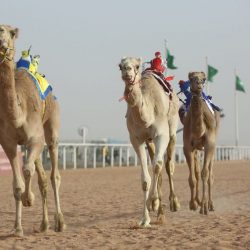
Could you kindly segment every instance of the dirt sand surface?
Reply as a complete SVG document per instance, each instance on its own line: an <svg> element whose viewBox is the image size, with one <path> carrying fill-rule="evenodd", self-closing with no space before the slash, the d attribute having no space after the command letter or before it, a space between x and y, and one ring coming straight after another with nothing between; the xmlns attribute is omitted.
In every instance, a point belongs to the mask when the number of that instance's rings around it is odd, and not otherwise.
<svg viewBox="0 0 250 250"><path fill-rule="evenodd" d="M208 216L200 215L198 211L190 211L188 206L190 197L188 182L188 170L186 165L177 165L174 177L175 189L181 203L181 209L177 212L170 212L168 198L169 193L168 178L164 170L163 202L166 206L166 223L162 225L156 225L156 213L150 212L152 227L145 229L134 229L142 214L142 202L143 198L140 181L140 167L124 167L70 170L61 171L62 179L61 190L61 203L67 226L66 232L58 233L53 231L54 202L52 189L50 184L49 191L49 216L51 228L47 233L38 233L41 220L41 203L39 190L37 184L37 177L33 177L33 190L36 196L34 207L23 209L23 223L24 237L20 238L8 236L14 224L15 210L14 200L12 192L12 173L0 175L1 190L0 195L0 249L84 249L250 249L250 161L233 161L231 162L219 162L215 164L214 171L215 176L214 189L214 198L215 212L211 212ZM50 173L46 172L48 177Z"/></svg>

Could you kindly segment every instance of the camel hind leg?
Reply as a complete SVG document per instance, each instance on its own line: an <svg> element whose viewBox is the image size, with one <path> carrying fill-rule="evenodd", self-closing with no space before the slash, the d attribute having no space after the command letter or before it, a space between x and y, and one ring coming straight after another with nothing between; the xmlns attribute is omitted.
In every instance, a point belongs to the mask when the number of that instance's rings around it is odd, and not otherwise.
<svg viewBox="0 0 250 250"><path fill-rule="evenodd" d="M209 172L208 187L208 193L209 197L208 202L208 207L209 211L213 211L215 210L214 207L212 199L212 186L214 181L213 170L213 159L211 159L211 161L209 165Z"/></svg>
<svg viewBox="0 0 250 250"><path fill-rule="evenodd" d="M51 182L54 193L55 203L56 208L55 219L55 231L60 232L64 230L66 226L64 222L64 219L60 204L59 190L61 181L61 178L58 167L58 142L59 120L57 115L53 113L52 114L50 118L44 125L45 138L49 151L51 162Z"/></svg>
<svg viewBox="0 0 250 250"><path fill-rule="evenodd" d="M155 154L155 147L153 142L146 142L147 147L151 162L153 163L153 161Z"/></svg>
<svg viewBox="0 0 250 250"><path fill-rule="evenodd" d="M42 199L43 215L42 221L40 226L40 230L41 232L45 232L49 229L48 212L47 201L47 197L48 183L46 174L43 167L42 162L40 158L39 158L35 161L35 165L36 171L38 175L38 182L41 195Z"/></svg>
<svg viewBox="0 0 250 250"><path fill-rule="evenodd" d="M170 140L167 149L165 165L166 171L168 175L169 180L170 192L169 198L170 204L170 209L172 212L177 211L179 210L180 206L180 204L176 195L174 191L173 174L174 174L175 166L175 161L174 156L175 158L175 152L176 136L174 135L173 134L170 138Z"/></svg>
<svg viewBox="0 0 250 250"><path fill-rule="evenodd" d="M214 181L213 168L215 153L215 149L216 145L215 144L215 138L214 141L214 142L211 143L212 147L212 155L209 166L209 171L208 188L208 196L209 194L208 207L209 211L215 211L212 199L212 186ZM220 121L220 114L219 112L215 112L216 126L216 130L214 132L214 137L217 135Z"/></svg>
<svg viewBox="0 0 250 250"><path fill-rule="evenodd" d="M179 118L178 117L178 113L177 113L171 117L168 122L169 124L169 136L170 136L166 154L165 157L165 165L166 171L168 175L169 180L170 192L169 198L170 204L170 210L174 212L174 211L178 211L180 207L180 204L174 190L173 176L175 168L175 154L176 136L176 132Z"/></svg>
<svg viewBox="0 0 250 250"><path fill-rule="evenodd" d="M157 214L157 222L160 224L164 224L166 220L165 211L165 207L162 203L162 172L160 172L158 180L157 187L159 199L159 206Z"/></svg>

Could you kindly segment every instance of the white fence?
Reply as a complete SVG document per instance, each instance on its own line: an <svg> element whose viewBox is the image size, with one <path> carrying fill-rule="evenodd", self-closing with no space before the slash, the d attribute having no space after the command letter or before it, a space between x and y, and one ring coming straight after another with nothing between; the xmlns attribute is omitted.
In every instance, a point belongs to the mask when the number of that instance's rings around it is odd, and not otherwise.
<svg viewBox="0 0 250 250"><path fill-rule="evenodd" d="M59 143L59 164L60 168L64 169L73 168L93 168L111 166L135 166L139 164L139 162L131 144L102 144L84 143L86 144L78 143ZM219 161L224 160L250 160L250 147L221 146L217 146L216 151L215 160ZM175 158L177 163L185 162L185 158L183 152L183 145L176 145L176 151ZM46 147L43 153L43 162L45 167L49 167L50 161L48 151Z"/></svg>

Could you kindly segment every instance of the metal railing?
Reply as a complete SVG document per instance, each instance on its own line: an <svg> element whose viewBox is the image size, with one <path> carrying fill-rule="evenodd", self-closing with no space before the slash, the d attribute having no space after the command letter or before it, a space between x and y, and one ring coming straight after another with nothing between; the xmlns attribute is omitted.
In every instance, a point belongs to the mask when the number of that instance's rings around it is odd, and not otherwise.
<svg viewBox="0 0 250 250"><path fill-rule="evenodd" d="M89 168L121 166L136 166L140 163L131 144L110 144L102 143L104 144L88 143L59 143L59 164L60 168L64 169L73 168L73 169L80 168ZM229 146L217 146L215 153L215 160L219 161L226 160L250 160L250 147L241 147ZM181 163L185 162L185 158L182 145L176 145L175 155L175 159L177 163ZM45 168L48 168L50 165L50 160L47 147L45 147L42 157ZM150 162L149 155L148 157L148 162Z"/></svg>

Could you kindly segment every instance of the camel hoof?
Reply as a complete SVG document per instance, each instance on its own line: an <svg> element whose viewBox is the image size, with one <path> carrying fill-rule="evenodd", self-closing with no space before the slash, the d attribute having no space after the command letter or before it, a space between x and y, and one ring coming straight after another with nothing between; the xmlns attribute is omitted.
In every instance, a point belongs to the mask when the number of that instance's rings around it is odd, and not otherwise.
<svg viewBox="0 0 250 250"><path fill-rule="evenodd" d="M21 228L15 228L11 231L10 235L17 237L23 237L23 229Z"/></svg>
<svg viewBox="0 0 250 250"><path fill-rule="evenodd" d="M207 215L208 213L208 203L206 202L202 202L200 210L200 214Z"/></svg>
<svg viewBox="0 0 250 250"><path fill-rule="evenodd" d="M199 205L198 204L196 200L192 200L189 202L189 206L190 210L196 211L197 210Z"/></svg>
<svg viewBox="0 0 250 250"><path fill-rule="evenodd" d="M40 232L47 232L50 227L48 221L42 221L40 227Z"/></svg>
<svg viewBox="0 0 250 250"><path fill-rule="evenodd" d="M209 211L215 211L215 209L212 201L209 201L208 206Z"/></svg>
<svg viewBox="0 0 250 250"><path fill-rule="evenodd" d="M180 204L178 200L177 196L173 196L175 197L169 197L170 203L170 211L175 212L179 210L180 208Z"/></svg>
<svg viewBox="0 0 250 250"><path fill-rule="evenodd" d="M163 214L159 214L157 217L157 224L161 224L161 225L165 224L166 220L166 216Z"/></svg>
<svg viewBox="0 0 250 250"><path fill-rule="evenodd" d="M31 191L28 195L24 192L25 193L22 193L21 197L22 203L24 207L30 207L34 204L35 196Z"/></svg>
<svg viewBox="0 0 250 250"><path fill-rule="evenodd" d="M61 213L57 214L55 216L55 231L58 232L63 232L66 228L66 226L64 222L63 214Z"/></svg>
<svg viewBox="0 0 250 250"><path fill-rule="evenodd" d="M144 218L139 222L139 226L145 228L151 227L150 223L150 219L146 219Z"/></svg>

